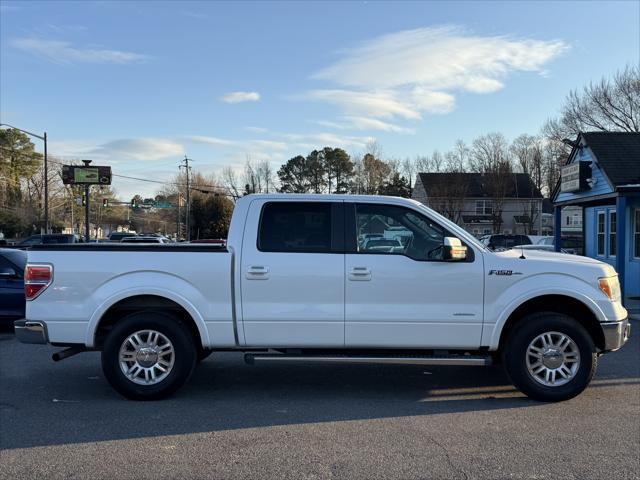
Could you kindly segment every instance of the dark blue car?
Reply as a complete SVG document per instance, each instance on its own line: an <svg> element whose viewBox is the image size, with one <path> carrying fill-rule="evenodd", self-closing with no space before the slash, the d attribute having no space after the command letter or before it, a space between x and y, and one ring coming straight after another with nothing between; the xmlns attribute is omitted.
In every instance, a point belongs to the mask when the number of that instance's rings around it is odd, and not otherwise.
<svg viewBox="0 0 640 480"><path fill-rule="evenodd" d="M14 320L24 318L25 312L24 273L27 259L27 255L25 251L20 250L0 248L0 324L7 325L11 325Z"/></svg>

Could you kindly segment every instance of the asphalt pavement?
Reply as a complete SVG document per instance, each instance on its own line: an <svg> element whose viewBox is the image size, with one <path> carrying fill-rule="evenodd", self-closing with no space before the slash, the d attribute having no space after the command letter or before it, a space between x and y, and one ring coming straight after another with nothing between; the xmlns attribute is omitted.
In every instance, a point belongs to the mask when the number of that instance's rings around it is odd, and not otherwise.
<svg viewBox="0 0 640 480"><path fill-rule="evenodd" d="M622 351L601 357L597 375L588 390L573 400L550 405L529 400L512 387L500 368L285 364L246 366L240 354L214 354L199 366L189 384L168 400L153 402L126 401L108 386L101 372L99 353L84 353L58 363L49 360L54 347L19 344L10 333L0 334L0 479L44 478L139 479L187 478L368 479L384 478L460 479L640 479L640 324L634 319L632 337Z"/></svg>

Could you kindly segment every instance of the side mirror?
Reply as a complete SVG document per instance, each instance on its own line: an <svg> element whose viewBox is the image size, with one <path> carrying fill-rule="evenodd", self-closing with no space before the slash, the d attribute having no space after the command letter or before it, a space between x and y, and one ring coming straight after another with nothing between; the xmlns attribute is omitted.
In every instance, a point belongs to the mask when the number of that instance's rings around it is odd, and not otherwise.
<svg viewBox="0 0 640 480"><path fill-rule="evenodd" d="M18 278L17 272L12 268L10 267L0 267L0 278Z"/></svg>
<svg viewBox="0 0 640 480"><path fill-rule="evenodd" d="M455 237L445 237L443 244L443 259L447 261L464 261L467 257L467 247L462 245L461 240Z"/></svg>

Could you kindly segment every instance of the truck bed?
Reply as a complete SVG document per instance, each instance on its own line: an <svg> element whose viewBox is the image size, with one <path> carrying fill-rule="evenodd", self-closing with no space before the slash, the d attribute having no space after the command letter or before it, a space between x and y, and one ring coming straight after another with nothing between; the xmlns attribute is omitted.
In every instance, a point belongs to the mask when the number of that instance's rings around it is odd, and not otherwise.
<svg viewBox="0 0 640 480"><path fill-rule="evenodd" d="M139 295L154 295L171 300L189 312L196 323L204 346L232 346L236 345L233 316L232 277L233 255L225 247L196 244L104 244L39 245L28 249L28 263L33 264L53 264L53 283L34 301L27 302L26 317L30 320L47 320L51 342L77 343L92 347L97 324L104 313L120 300Z"/></svg>

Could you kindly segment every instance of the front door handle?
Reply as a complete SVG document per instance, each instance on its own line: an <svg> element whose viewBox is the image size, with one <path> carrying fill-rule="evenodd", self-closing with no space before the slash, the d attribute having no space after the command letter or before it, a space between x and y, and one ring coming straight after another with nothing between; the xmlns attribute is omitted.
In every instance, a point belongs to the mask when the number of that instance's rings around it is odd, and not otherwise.
<svg viewBox="0 0 640 480"><path fill-rule="evenodd" d="M269 268L265 266L249 266L246 272L246 278L252 280L265 280L269 278Z"/></svg>
<svg viewBox="0 0 640 480"><path fill-rule="evenodd" d="M354 281L370 281L372 277L371 270L367 267L353 267L349 273L349 280Z"/></svg>

